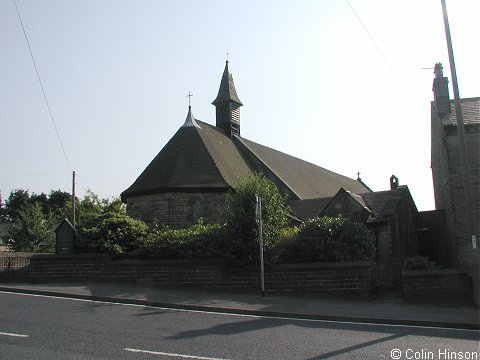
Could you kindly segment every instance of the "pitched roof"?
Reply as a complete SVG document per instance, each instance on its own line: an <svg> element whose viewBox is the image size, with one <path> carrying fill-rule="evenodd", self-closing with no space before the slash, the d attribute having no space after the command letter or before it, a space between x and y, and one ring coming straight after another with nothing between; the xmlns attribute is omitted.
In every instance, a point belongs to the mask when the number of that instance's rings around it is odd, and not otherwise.
<svg viewBox="0 0 480 360"><path fill-rule="evenodd" d="M347 191L353 200L357 201L359 205L371 212L368 222L380 222L384 221L386 217L393 215L396 211L399 204L402 198L405 194L410 194L407 186L399 186L397 189L384 191L369 192L358 194L353 194ZM289 205L294 213L301 219L313 218L321 215L327 208L338 193L330 197L311 199L306 199L290 201Z"/></svg>
<svg viewBox="0 0 480 360"><path fill-rule="evenodd" d="M370 191L362 183L286 154L246 139L235 136L231 139L219 128L195 119L190 109L185 123L158 154L130 187L121 194L122 201L129 197L169 191L191 191L196 190L225 191L234 186L235 181L239 178L244 178L255 172L261 172L265 167L290 190L299 199L315 198L333 196L342 187L351 192L360 193Z"/></svg>
<svg viewBox="0 0 480 360"><path fill-rule="evenodd" d="M383 221L385 217L390 216L394 214L402 198L407 195L411 198L410 192L407 186L398 186L398 188L392 190L375 192L359 194L364 200L369 209L372 211L373 215L370 217L369 222L374 222Z"/></svg>
<svg viewBox="0 0 480 360"><path fill-rule="evenodd" d="M227 60L225 67L216 99L212 103L214 106L220 103L229 101L233 101L239 104L239 105L243 105L239 99L235 87L232 74L230 73L228 65L229 63Z"/></svg>
<svg viewBox="0 0 480 360"><path fill-rule="evenodd" d="M293 213L301 219L307 219L316 217L320 215L333 197L326 197L324 198L309 199L293 200L288 202L288 206L289 205Z"/></svg>
<svg viewBox="0 0 480 360"><path fill-rule="evenodd" d="M480 97L476 97L474 98L467 98L461 99L462 112L464 120L464 124L467 125L480 124ZM455 101L450 99L451 107L451 113L441 119L444 126L449 125L457 125L456 111L455 106Z"/></svg>
<svg viewBox="0 0 480 360"><path fill-rule="evenodd" d="M195 120L196 125L182 126L146 168L131 186L121 194L122 199L132 196L136 196L167 191L172 191L181 189L188 190L198 189L225 190L232 186L237 177L241 177L249 174L250 170L230 139L225 136L222 131L208 124ZM188 115L186 123L187 125L189 121Z"/></svg>
<svg viewBox="0 0 480 360"><path fill-rule="evenodd" d="M332 196L342 187L351 192L358 193L369 191L369 189L360 182L292 156L259 144L244 138L237 138L244 147L267 167L301 199L308 199Z"/></svg>

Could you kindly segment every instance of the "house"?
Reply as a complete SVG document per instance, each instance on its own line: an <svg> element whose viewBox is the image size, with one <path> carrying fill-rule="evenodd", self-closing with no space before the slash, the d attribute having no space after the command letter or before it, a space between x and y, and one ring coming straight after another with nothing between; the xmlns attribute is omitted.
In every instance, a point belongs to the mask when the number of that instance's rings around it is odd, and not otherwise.
<svg viewBox="0 0 480 360"><path fill-rule="evenodd" d="M169 141L127 190L121 194L121 199L127 206L127 211L130 216L149 222L155 222L178 228L193 225L201 216L207 223L223 222L226 196L237 180L245 178L254 173L262 173L269 179L291 200L296 200L331 197L341 189L357 194L369 192L368 187L360 181L352 179L247 139L241 136L240 107L244 105L239 99L227 60L217 96L212 103L216 109L216 126L196 119L190 106L184 123Z"/></svg>
<svg viewBox="0 0 480 360"><path fill-rule="evenodd" d="M434 99L431 103L431 165L436 209L445 213L446 228L447 234L448 261L451 266L462 268L468 268L478 261L478 248L480 244L477 244L477 250L473 250L473 245L467 229L466 206L460 157L457 120L455 104L449 97L448 80L443 74L442 65L438 62L435 66L433 86ZM480 133L480 97L466 98L460 100L464 118L465 140L466 150L470 171L469 178L470 182L474 229L477 241L480 237Z"/></svg>

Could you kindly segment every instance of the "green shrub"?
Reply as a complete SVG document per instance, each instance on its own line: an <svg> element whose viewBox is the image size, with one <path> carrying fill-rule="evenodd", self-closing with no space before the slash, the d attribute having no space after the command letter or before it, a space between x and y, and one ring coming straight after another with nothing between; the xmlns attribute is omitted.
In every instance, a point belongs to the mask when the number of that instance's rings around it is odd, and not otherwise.
<svg viewBox="0 0 480 360"><path fill-rule="evenodd" d="M228 194L226 204L226 226L228 242L221 243L221 252L227 262L242 264L247 264L258 263L259 259L258 228L255 220L256 194L260 194L262 198L263 237L265 253L267 255L281 232L287 225L287 211L285 205L286 198L280 194L277 188L272 182L262 175L256 174L246 179L237 181L232 191Z"/></svg>
<svg viewBox="0 0 480 360"><path fill-rule="evenodd" d="M141 245L134 253L134 256L150 258L166 258L170 259L185 258L190 259L219 257L223 256L220 250L219 244L224 238L224 226L217 224L205 224L201 218L196 224L188 228L175 230L168 227L153 226L149 231L145 240Z"/></svg>
<svg viewBox="0 0 480 360"><path fill-rule="evenodd" d="M77 226L78 234L75 245L77 252L104 252L112 254L120 254L131 253L139 248L143 243L147 235L148 227L144 222L132 218L122 212L108 211L103 213L92 213L82 219L82 222Z"/></svg>
<svg viewBox="0 0 480 360"><path fill-rule="evenodd" d="M407 270L423 270L434 269L438 268L434 261L430 261L429 262L428 257L423 257L418 255L416 256L410 257L405 260L404 265L404 269Z"/></svg>
<svg viewBox="0 0 480 360"><path fill-rule="evenodd" d="M340 216L338 217L320 217L306 220L299 228L297 233L292 236L288 236L282 239L276 246L276 254L275 261L282 263L321 262L360 261L370 261L374 258L375 252L375 237L372 231L362 224L345 217Z"/></svg>

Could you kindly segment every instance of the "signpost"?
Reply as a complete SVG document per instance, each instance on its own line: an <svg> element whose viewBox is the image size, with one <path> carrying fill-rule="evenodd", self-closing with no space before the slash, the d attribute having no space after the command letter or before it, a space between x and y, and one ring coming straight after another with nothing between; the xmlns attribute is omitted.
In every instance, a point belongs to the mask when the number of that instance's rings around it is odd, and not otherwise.
<svg viewBox="0 0 480 360"><path fill-rule="evenodd" d="M256 195L256 199L255 218L256 222L258 225L259 236L260 256L261 283L261 292L263 298L265 294L264 277L264 267L263 244L263 237L262 232L263 234L262 221L262 200L261 195Z"/></svg>

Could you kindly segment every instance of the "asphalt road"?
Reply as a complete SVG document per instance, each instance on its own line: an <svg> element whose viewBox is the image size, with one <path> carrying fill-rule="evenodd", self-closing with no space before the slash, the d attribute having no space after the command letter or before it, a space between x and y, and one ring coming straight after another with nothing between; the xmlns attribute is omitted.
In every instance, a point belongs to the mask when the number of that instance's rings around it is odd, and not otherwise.
<svg viewBox="0 0 480 360"><path fill-rule="evenodd" d="M140 359L144 360L159 359L229 359L233 360L250 359L446 359L480 359L479 339L480 332L476 331L382 325L271 318L175 310L28 295L0 293L0 359Z"/></svg>

